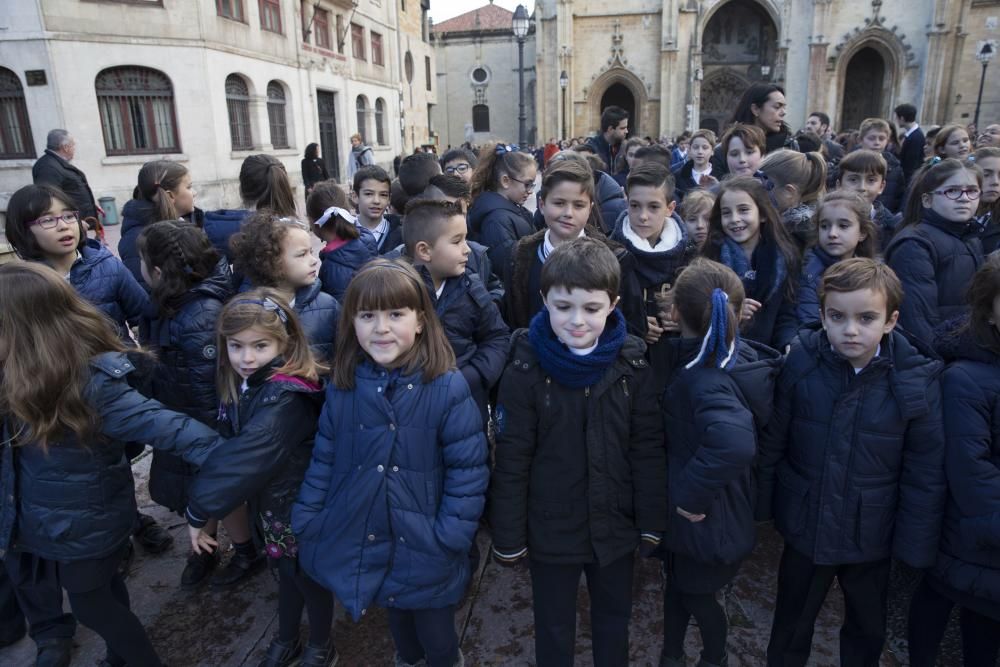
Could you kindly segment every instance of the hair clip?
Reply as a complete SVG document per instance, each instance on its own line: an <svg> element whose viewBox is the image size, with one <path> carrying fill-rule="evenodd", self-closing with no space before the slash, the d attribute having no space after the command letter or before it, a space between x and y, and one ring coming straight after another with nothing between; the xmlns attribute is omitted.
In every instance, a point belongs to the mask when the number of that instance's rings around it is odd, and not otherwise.
<svg viewBox="0 0 1000 667"><path fill-rule="evenodd" d="M930 166L933 166L939 164L942 160L943 159L939 156L935 156L929 161Z"/></svg>
<svg viewBox="0 0 1000 667"><path fill-rule="evenodd" d="M497 145L495 152L496 155L502 155L506 153L515 152L519 150L519 146L515 144L501 144L503 143Z"/></svg>
<svg viewBox="0 0 1000 667"><path fill-rule="evenodd" d="M241 304L256 305L260 306L269 312L274 312L282 322L282 323L287 325L288 321L287 313L274 301L268 297L261 299L242 299L235 302L237 305Z"/></svg>
<svg viewBox="0 0 1000 667"><path fill-rule="evenodd" d="M355 216L345 209L335 206L331 206L325 210L322 216L313 223L322 228L334 215L339 216L345 220L353 224L356 224L356 220Z"/></svg>

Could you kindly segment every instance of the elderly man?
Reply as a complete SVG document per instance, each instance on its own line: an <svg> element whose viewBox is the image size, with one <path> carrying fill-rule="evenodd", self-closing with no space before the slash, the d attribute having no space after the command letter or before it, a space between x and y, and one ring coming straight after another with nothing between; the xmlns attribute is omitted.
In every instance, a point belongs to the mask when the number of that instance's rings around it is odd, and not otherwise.
<svg viewBox="0 0 1000 667"><path fill-rule="evenodd" d="M65 129L55 129L48 133L45 154L36 161L32 170L33 180L36 185L50 185L59 188L71 198L83 219L92 218L97 219L99 210L85 174L70 163L75 155L75 141Z"/></svg>

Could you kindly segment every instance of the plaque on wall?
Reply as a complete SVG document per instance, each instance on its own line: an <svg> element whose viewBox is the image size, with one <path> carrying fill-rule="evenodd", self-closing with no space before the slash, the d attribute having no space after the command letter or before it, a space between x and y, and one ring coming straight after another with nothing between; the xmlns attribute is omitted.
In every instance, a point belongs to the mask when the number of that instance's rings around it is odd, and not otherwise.
<svg viewBox="0 0 1000 667"><path fill-rule="evenodd" d="M47 85L47 79L45 70L26 70L25 73L26 84L29 86L42 86Z"/></svg>

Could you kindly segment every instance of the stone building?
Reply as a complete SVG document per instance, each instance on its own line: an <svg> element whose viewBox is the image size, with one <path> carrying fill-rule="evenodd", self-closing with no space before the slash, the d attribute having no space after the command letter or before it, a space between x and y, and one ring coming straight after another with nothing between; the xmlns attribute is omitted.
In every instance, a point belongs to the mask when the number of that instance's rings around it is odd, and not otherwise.
<svg viewBox="0 0 1000 667"><path fill-rule="evenodd" d="M434 25L432 31L438 69L439 97L443 102L434 109L433 124L438 134L440 150L467 142L480 144L493 139L516 143L519 133L518 44L512 33L513 13L492 3ZM536 143L535 25L533 21L524 45L524 79L527 143Z"/></svg>
<svg viewBox="0 0 1000 667"><path fill-rule="evenodd" d="M44 151L47 130L66 127L77 141L75 163L87 174L96 195L115 195L119 206L130 196L140 164L159 157L179 161L190 168L202 208L239 205L237 178L244 157L263 151L280 158L301 193L300 162L307 143L318 142L332 177L345 174L351 133L360 132L374 149L377 162L390 166L396 154L429 141L428 112L436 100L432 52L426 27L429 0L37 0L28 2L6 0L0 22L0 209L12 191L31 181L31 164Z"/></svg>
<svg viewBox="0 0 1000 667"><path fill-rule="evenodd" d="M812 110L826 111L837 128L852 128L869 115L889 118L896 103L911 102L918 107L922 124L972 121L981 70L975 56L978 41L997 37L998 0L867 0L856 2L829 0L589 0L538 0L535 8L538 128L541 136L576 136L596 132L601 108L614 103L632 111L631 133L658 137L700 127L718 129L726 123L740 95L755 81L773 81L785 87L789 104L788 123L799 128ZM987 75L980 126L1000 119L1000 77ZM565 92L559 87L562 72L569 81Z"/></svg>

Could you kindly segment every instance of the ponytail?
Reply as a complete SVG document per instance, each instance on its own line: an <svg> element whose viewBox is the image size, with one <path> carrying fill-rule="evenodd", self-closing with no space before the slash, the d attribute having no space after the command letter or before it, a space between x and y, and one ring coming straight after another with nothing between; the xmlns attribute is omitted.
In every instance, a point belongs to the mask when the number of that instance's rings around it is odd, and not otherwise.
<svg viewBox="0 0 1000 667"><path fill-rule="evenodd" d="M166 160L154 160L144 164L139 172L137 185L133 192L133 199L141 199L151 203L156 207L151 221L175 220L180 218L168 192L178 189L184 176L188 174L187 168L177 162Z"/></svg>
<svg viewBox="0 0 1000 667"><path fill-rule="evenodd" d="M699 365L712 368L729 369L735 364L737 347L739 342L739 316L745 293L742 283L735 273L723 264L703 258L696 258L678 277L673 290L669 297L685 325L697 331L703 339L698 355L685 367L689 369Z"/></svg>
<svg viewBox="0 0 1000 667"><path fill-rule="evenodd" d="M495 142L487 144L481 148L478 158L478 163L473 174L470 186L473 200L485 191L495 191L502 176L514 177L534 163L534 158L526 153L519 152L518 147Z"/></svg>
<svg viewBox="0 0 1000 667"><path fill-rule="evenodd" d="M804 154L809 164L810 168L809 176L804 186L801 194L803 203L811 204L816 202L824 195L827 176L827 164L826 160L820 152L809 152Z"/></svg>
<svg viewBox="0 0 1000 667"><path fill-rule="evenodd" d="M816 152L804 153L787 149L781 149L767 154L761 164L761 170L779 187L793 185L799 193L801 202L808 204L815 203L824 193L827 171L826 161L821 154Z"/></svg>
<svg viewBox="0 0 1000 667"><path fill-rule="evenodd" d="M244 161L239 176L241 196L246 204L250 204L256 209L270 209L275 215L285 217L294 217L296 213L295 197L283 163L271 156L264 154L256 154L247 157Z"/></svg>

